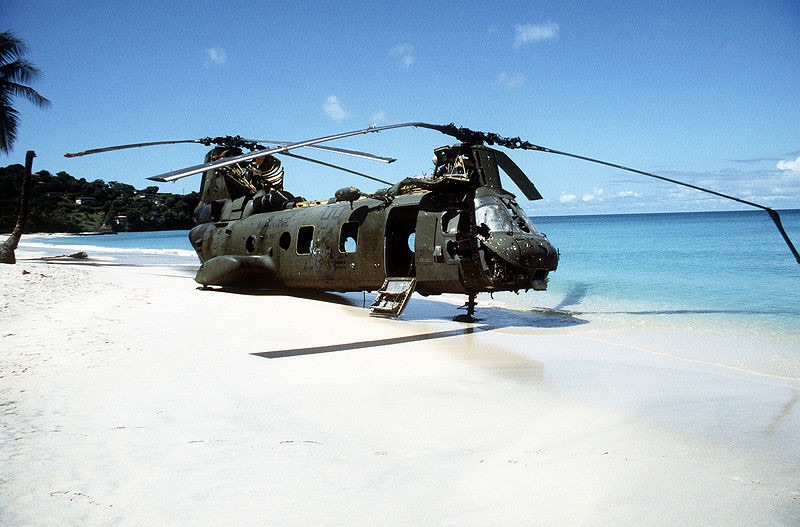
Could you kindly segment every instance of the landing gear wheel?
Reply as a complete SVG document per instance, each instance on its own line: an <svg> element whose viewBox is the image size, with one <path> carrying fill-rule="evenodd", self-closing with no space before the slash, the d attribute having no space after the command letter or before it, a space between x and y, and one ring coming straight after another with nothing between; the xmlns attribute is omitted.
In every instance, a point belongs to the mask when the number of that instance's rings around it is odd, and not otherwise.
<svg viewBox="0 0 800 527"><path fill-rule="evenodd" d="M462 306L458 309L467 309L465 314L458 315L453 318L454 321L471 323L480 320L474 317L475 309L477 304L475 300L477 295L478 294L473 293L469 294L467 302Z"/></svg>

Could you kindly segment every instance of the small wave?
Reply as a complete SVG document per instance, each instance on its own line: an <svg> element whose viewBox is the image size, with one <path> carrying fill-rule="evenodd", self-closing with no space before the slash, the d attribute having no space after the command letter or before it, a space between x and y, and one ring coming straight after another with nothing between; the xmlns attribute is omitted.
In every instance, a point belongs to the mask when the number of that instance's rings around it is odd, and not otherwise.
<svg viewBox="0 0 800 527"><path fill-rule="evenodd" d="M113 247L103 247L94 245L76 244L53 244L27 241L29 242L20 242L20 247L26 249L44 249L50 251L55 250L70 251L74 252L79 251L83 251L91 254L95 253L114 254L160 255L178 256L185 257L196 257L196 253L192 250L182 249L133 248Z"/></svg>

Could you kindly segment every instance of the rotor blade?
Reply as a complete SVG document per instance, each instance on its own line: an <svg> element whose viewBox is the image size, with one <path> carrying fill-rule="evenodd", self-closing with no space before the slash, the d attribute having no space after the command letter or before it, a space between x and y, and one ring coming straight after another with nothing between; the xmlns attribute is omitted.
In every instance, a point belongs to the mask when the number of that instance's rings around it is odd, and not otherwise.
<svg viewBox="0 0 800 527"><path fill-rule="evenodd" d="M528 177L513 161L507 154L496 149L486 148L492 152L499 167L506 173L530 201L544 199L532 182Z"/></svg>
<svg viewBox="0 0 800 527"><path fill-rule="evenodd" d="M345 155L388 163L396 162L395 158L380 156L364 152L317 145L312 145L305 147L307 148L336 153ZM284 141L261 140L257 142L279 145L288 145L292 142Z"/></svg>
<svg viewBox="0 0 800 527"><path fill-rule="evenodd" d="M176 180L212 169L227 166L266 155L283 153L298 148L312 146L322 143L358 135L411 126L416 126L420 123L403 123L378 127L372 126L364 129L341 133L314 139L292 143L268 149L251 152L236 156L221 159L211 162L193 166L155 176L149 177L150 180L161 182L168 182Z"/></svg>
<svg viewBox="0 0 800 527"><path fill-rule="evenodd" d="M63 155L69 158L105 152L134 148L162 145L189 143L198 143L208 145L212 144L214 140L210 138L204 138L200 139L180 140L147 142L121 145L92 149L74 153L67 153ZM364 152L323 146L309 146L309 148L337 153L387 163L391 163L397 160L395 158L380 156ZM284 146L292 143L285 141L263 140L253 140L243 139L255 143L264 143Z"/></svg>
<svg viewBox="0 0 800 527"><path fill-rule="evenodd" d="M69 158L105 152L142 147L174 144L191 143L209 144L214 141L210 138L161 141L128 144L92 149L74 153L67 153L63 155ZM453 124L445 126L414 122L380 127L371 127L367 129L316 140L322 142L358 134L381 131L396 128L413 126L433 129L448 133L446 130L467 130L456 128ZM368 153L331 147L317 146L312 142L303 146L320 150L325 150L342 154L389 163L396 161L394 158L379 156ZM295 144L290 142L266 140L251 140L249 141L288 146Z"/></svg>
<svg viewBox="0 0 800 527"><path fill-rule="evenodd" d="M391 186L393 184L387 181L343 167L297 154L287 152L283 152L281 155L287 156L318 164L331 168L336 169L372 180Z"/></svg>
<svg viewBox="0 0 800 527"><path fill-rule="evenodd" d="M91 149L74 153L67 153L63 155L69 158L111 151L134 148L162 145L188 143L202 143L202 140L194 139L187 140L162 141L138 143L113 146L101 148Z"/></svg>
<svg viewBox="0 0 800 527"><path fill-rule="evenodd" d="M535 145L526 142L525 146L520 146L520 148L539 151L561 155L611 167L672 183L710 194L764 210L768 213L773 222L798 263L800 265L800 255L782 225L780 217L777 211L769 207L710 189L677 180L621 165L571 153L564 152Z"/></svg>

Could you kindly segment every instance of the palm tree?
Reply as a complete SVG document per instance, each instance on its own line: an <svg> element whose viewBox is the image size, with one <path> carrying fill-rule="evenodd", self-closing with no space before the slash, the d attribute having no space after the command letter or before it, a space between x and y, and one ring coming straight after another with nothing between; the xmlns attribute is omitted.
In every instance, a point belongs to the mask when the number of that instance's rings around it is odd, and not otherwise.
<svg viewBox="0 0 800 527"><path fill-rule="evenodd" d="M33 64L23 57L25 50L25 42L17 38L10 31L0 32L0 151L8 155L16 138L17 127L19 123L18 112L12 107L13 97L20 96L40 107L48 106L51 102L26 84L39 75L39 71Z"/></svg>
<svg viewBox="0 0 800 527"><path fill-rule="evenodd" d="M9 154L16 137L16 132L19 121L18 114L11 104L14 97L21 96L38 106L43 107L49 105L50 101L25 84L38 75L39 71L34 65L24 58L25 43L7 31L0 33L0 151ZM28 211L28 192L30 184L32 163L35 153L29 150L26 155L25 173L21 189L19 211L16 226L7 240L0 245L0 263L15 263L15 251L22 234Z"/></svg>

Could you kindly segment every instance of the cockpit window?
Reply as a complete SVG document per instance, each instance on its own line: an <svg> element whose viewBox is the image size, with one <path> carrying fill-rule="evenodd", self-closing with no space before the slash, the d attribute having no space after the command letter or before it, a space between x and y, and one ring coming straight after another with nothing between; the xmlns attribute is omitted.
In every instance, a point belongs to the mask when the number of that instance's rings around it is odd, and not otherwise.
<svg viewBox="0 0 800 527"><path fill-rule="evenodd" d="M484 225L491 232L522 233L538 233L528 216L522 210L512 199L495 196L483 196L476 198L476 224L479 228Z"/></svg>
<svg viewBox="0 0 800 527"><path fill-rule="evenodd" d="M511 217L506 208L497 199L478 198L476 206L476 224L479 228L485 226L491 232L512 232L512 228Z"/></svg>
<svg viewBox="0 0 800 527"><path fill-rule="evenodd" d="M527 233L538 234L537 230L533 224L529 216L521 209L517 203L512 200L508 200L506 204L512 216L512 220L519 230Z"/></svg>

